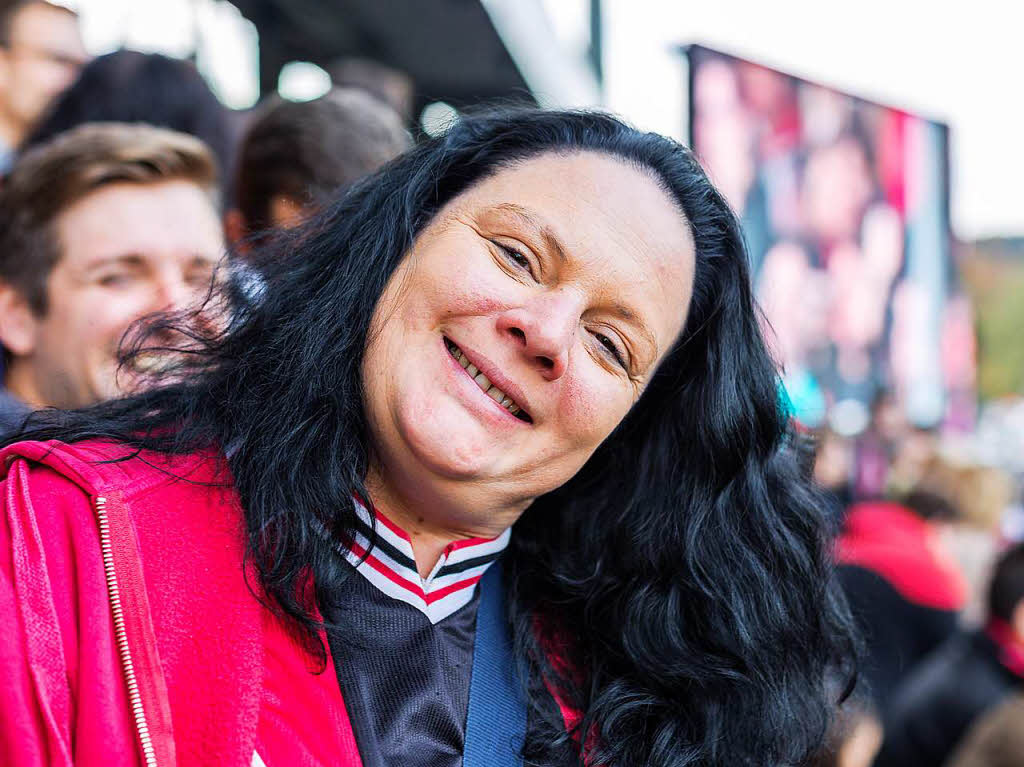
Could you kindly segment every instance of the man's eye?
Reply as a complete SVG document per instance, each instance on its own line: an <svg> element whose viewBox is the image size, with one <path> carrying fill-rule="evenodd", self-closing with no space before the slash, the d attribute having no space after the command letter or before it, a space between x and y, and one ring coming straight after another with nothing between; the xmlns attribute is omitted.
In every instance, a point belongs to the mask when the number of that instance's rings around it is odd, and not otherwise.
<svg viewBox="0 0 1024 767"><path fill-rule="evenodd" d="M98 280L99 284L104 287L118 287L123 286L129 283L131 279L130 275L120 274L111 274L102 276Z"/></svg>
<svg viewBox="0 0 1024 767"><path fill-rule="evenodd" d="M205 287L211 283L214 273L214 269L199 269L186 275L186 281L190 286L197 287Z"/></svg>

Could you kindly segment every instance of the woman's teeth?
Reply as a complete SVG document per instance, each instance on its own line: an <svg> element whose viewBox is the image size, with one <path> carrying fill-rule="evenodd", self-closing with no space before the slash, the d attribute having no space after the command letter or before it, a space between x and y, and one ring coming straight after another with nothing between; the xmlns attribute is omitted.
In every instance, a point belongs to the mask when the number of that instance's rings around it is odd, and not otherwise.
<svg viewBox="0 0 1024 767"><path fill-rule="evenodd" d="M467 372L477 385L491 398L514 415L520 414L521 409L511 398L497 387L492 385L488 378L473 365L469 361L457 346L445 338L447 348L451 354Z"/></svg>

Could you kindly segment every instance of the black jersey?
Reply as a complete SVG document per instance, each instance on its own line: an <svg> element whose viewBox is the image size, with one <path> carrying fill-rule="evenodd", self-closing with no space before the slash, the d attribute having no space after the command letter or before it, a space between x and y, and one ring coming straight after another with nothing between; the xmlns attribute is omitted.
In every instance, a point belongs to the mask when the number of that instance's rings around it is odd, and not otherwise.
<svg viewBox="0 0 1024 767"><path fill-rule="evenodd" d="M330 634L330 647L346 707L365 767L461 767L473 657L480 578L508 544L509 530L495 539L463 539L448 546L429 577L418 576L409 537L380 513L376 514L378 542L367 556L370 515L359 506L360 528L346 560L357 571L325 617L341 629Z"/></svg>

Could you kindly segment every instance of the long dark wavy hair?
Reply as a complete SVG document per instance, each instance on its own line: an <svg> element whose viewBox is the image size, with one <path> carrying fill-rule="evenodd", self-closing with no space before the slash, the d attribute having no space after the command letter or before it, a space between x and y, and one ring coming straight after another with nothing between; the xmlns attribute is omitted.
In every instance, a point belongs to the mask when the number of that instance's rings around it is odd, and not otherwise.
<svg viewBox="0 0 1024 767"><path fill-rule="evenodd" d="M854 650L846 606L834 585L823 511L796 457L779 395L777 368L765 347L750 287L745 249L737 219L686 148L657 134L642 133L601 112L503 111L461 118L443 135L424 142L354 188L302 229L266 244L260 290L227 291L231 318L225 331L194 339L173 380L140 395L71 413L43 412L22 436L38 439L112 438L149 450L178 453L216 447L226 452L248 527L247 555L255 565L266 601L313 637L320 627L313 612L345 586L332 544L317 531L327 528L341 541L355 525L352 497L364 496L372 425L366 421L360 371L371 316L387 282L417 236L445 203L500 169L541 154L587 151L611 155L651 173L677 203L691 226L696 246L695 285L684 329L632 411L573 479L534 502L517 523L505 560L508 615L524 682L536 704L544 686L555 686L583 716L572 734L537 702L524 750L527 764L582 763L574 743L588 743L587 763L607 766L800 765L820 743L851 670ZM312 573L315 605L299 586ZM165 320L150 323L150 334L167 332ZM555 647L567 662L550 662Z"/></svg>

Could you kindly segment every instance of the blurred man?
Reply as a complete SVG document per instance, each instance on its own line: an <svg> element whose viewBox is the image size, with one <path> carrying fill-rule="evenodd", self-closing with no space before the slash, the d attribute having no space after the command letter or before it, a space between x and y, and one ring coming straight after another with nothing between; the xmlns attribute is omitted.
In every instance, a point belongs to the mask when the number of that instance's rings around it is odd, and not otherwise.
<svg viewBox="0 0 1024 767"><path fill-rule="evenodd" d="M215 165L211 152L195 138L150 126L107 123L84 125L24 154L16 163L0 195L0 342L4 347L6 393L0 405L0 428L17 424L26 409L47 406L75 408L113 397L133 388L131 376L118 376L117 347L134 320L155 311L183 309L205 295L223 248Z"/></svg>
<svg viewBox="0 0 1024 767"><path fill-rule="evenodd" d="M943 767L957 744L975 721L1016 692L1024 692L1024 544L1018 544L1005 552L997 562L989 589L987 625L975 632L957 634L920 664L897 691L890 710L883 746L874 767Z"/></svg>
<svg viewBox="0 0 1024 767"><path fill-rule="evenodd" d="M236 208L227 213L225 227L230 240L237 245L251 234L265 229L295 226L331 199L338 191L375 170L411 146L411 139L400 118L390 107L367 93L356 89L334 89L323 97L307 102L274 101L256 118L242 141L238 157L234 191Z"/></svg>
<svg viewBox="0 0 1024 767"><path fill-rule="evenodd" d="M40 0L0 0L0 174L9 170L14 152L51 101L73 81L87 57L80 34L77 15L69 9Z"/></svg>

